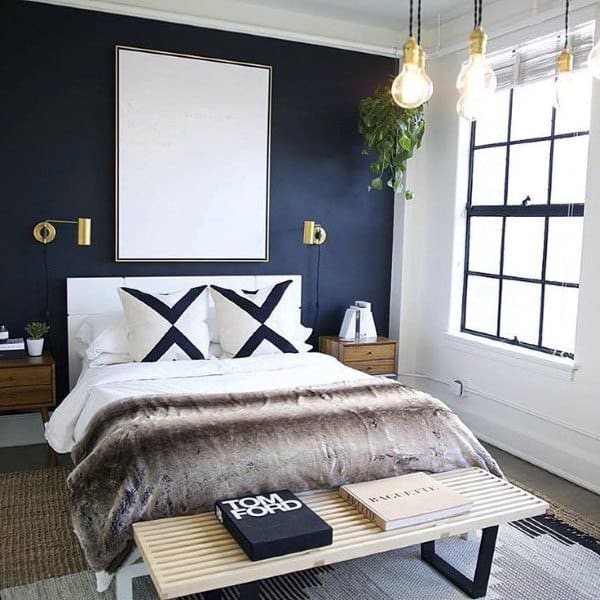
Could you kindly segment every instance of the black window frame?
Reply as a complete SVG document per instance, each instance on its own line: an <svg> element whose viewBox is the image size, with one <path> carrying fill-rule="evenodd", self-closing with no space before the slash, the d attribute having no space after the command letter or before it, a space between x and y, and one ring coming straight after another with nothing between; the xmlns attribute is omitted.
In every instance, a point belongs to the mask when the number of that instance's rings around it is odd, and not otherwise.
<svg viewBox="0 0 600 600"><path fill-rule="evenodd" d="M466 209L465 251L464 258L461 318L460 326L461 332L533 350L574 359L574 353L543 346L543 333L546 286L559 286L579 289L579 283L548 280L546 274L550 218L555 217L584 217L585 203L561 204L552 203L552 190L555 141L582 136L589 136L589 130L566 133L556 133L556 108L552 108L550 135L516 140L511 140L514 93L514 88L510 88L508 104L507 134L506 141L482 144L476 144L476 120L471 125L469 148L468 189ZM527 198L520 204L508 204L508 192L511 149L514 145L550 141L547 200L545 204L529 204ZM544 229L543 252L540 279L534 278L506 275L504 269L506 223L508 217L544 217ZM534 344L500 336L501 329L503 281L516 281L540 285L541 291L538 338L538 343ZM474 164L475 152L478 150L499 147L506 148L503 205L472 205ZM499 267L498 274L469 270L470 236L471 219L475 217L502 217ZM498 294L496 335L466 328L467 296L469 276L490 278L498 281Z"/></svg>

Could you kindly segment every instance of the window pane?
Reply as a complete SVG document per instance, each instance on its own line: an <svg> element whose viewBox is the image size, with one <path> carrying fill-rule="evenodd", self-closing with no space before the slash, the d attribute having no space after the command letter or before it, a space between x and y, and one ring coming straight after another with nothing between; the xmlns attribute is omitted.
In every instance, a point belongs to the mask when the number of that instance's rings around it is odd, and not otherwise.
<svg viewBox="0 0 600 600"><path fill-rule="evenodd" d="M474 154L473 173L472 200L473 205L479 204L500 205L504 203L504 190L506 159L506 147L494 148L475 150Z"/></svg>
<svg viewBox="0 0 600 600"><path fill-rule="evenodd" d="M539 328L539 319L541 288L541 284L518 282L505 280L503 284L501 318L501 327L500 336L513 340L516 336L519 341L534 344L538 344Z"/></svg>
<svg viewBox="0 0 600 600"><path fill-rule="evenodd" d="M585 202L588 158L589 135L579 137L555 140L553 168L552 203L560 203L565 204Z"/></svg>
<svg viewBox="0 0 600 600"><path fill-rule="evenodd" d="M547 285L545 293L544 317L542 345L546 347L566 352L574 353L577 312L578 298L578 289Z"/></svg>
<svg viewBox="0 0 600 600"><path fill-rule="evenodd" d="M531 204L547 204L548 196L550 141L533 143L521 144L511 146L510 156L509 177L508 204L521 204L529 195Z"/></svg>
<svg viewBox="0 0 600 600"><path fill-rule="evenodd" d="M579 283L583 228L583 217L552 217L549 221L549 229L546 272L546 280L575 283Z"/></svg>
<svg viewBox="0 0 600 600"><path fill-rule="evenodd" d="M508 275L541 279L545 222L544 218L532 217L509 217L506 221L504 258L504 274Z"/></svg>
<svg viewBox="0 0 600 600"><path fill-rule="evenodd" d="M542 81L514 88L511 133L511 139L516 140L548 136L551 132L553 89L554 82L551 78Z"/></svg>
<svg viewBox="0 0 600 600"><path fill-rule="evenodd" d="M509 99L510 89L504 89L495 94L489 108L482 117L478 118L476 124L476 144L480 145L492 143L506 142L508 138L508 119Z"/></svg>
<svg viewBox="0 0 600 600"><path fill-rule="evenodd" d="M592 85L592 79L586 71L586 69L581 69L574 73L573 82L577 89L573 95L575 99L575 103L569 105L568 110L558 110L556 114L555 132L558 134L563 133L571 133L579 131L588 131L590 128Z"/></svg>
<svg viewBox="0 0 600 600"><path fill-rule="evenodd" d="M499 274L502 222L502 218L498 217L471 217L470 222L469 270L497 274Z"/></svg>
<svg viewBox="0 0 600 600"><path fill-rule="evenodd" d="M499 281L495 279L473 276L469 276L467 290L466 314L465 327L474 331L496 335L497 329L497 316L499 285Z"/></svg>

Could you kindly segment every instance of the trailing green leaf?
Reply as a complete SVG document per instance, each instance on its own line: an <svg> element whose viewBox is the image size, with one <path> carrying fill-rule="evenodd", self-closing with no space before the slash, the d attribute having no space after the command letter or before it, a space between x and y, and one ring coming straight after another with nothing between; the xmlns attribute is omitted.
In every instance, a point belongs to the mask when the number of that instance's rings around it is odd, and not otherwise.
<svg viewBox="0 0 600 600"><path fill-rule="evenodd" d="M404 189L403 185L407 162L421 145L425 127L422 107L415 109L405 109L397 105L391 97L390 86L378 88L372 95L360 101L359 108L359 131L364 137L363 156L375 151L377 159L369 165L370 170L376 175L371 181L368 189L383 190L383 181L397 193L404 191L406 200L412 199L413 193Z"/></svg>

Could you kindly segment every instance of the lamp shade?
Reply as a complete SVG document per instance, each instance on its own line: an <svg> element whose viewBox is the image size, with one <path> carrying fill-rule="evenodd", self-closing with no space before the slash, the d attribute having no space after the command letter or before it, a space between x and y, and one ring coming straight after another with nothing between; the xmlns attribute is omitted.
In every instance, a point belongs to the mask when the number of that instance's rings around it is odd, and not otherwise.
<svg viewBox="0 0 600 600"><path fill-rule="evenodd" d="M78 245L83 246L91 246L91 218L78 218Z"/></svg>

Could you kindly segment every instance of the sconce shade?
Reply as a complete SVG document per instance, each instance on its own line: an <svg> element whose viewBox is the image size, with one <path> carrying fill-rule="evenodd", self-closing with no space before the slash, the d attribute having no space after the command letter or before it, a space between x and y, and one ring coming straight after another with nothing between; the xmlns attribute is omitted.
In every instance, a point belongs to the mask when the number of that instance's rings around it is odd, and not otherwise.
<svg viewBox="0 0 600 600"><path fill-rule="evenodd" d="M91 246L91 218L78 218L78 245L83 246Z"/></svg>
<svg viewBox="0 0 600 600"><path fill-rule="evenodd" d="M317 224L313 221L304 221L303 238L303 244L311 245L315 244L319 245L325 242L327 235L325 229L321 225Z"/></svg>

